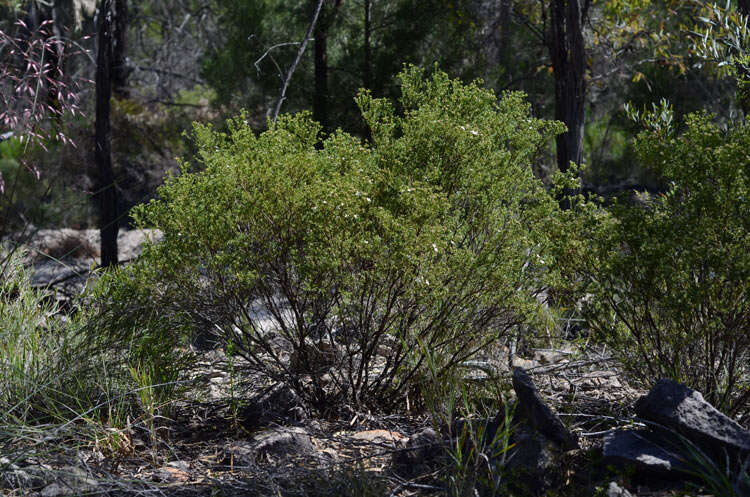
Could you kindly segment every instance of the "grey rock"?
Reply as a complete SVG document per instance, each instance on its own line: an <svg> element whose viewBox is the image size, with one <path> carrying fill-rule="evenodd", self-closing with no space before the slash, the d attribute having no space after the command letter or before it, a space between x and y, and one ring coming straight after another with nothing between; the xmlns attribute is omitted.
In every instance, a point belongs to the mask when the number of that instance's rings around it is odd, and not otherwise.
<svg viewBox="0 0 750 497"><path fill-rule="evenodd" d="M556 444L537 431L526 427L522 427L512 435L510 441L513 448L506 454L501 456L495 463L500 465L514 476L513 480L523 486L518 490L535 495L542 494L545 490L553 486L558 473L554 470L559 450Z"/></svg>
<svg viewBox="0 0 750 497"><path fill-rule="evenodd" d="M562 422L559 418L543 400L531 378L522 368L514 368L512 380L513 387L517 395L521 413L529 425L565 450L571 450L579 448L578 439Z"/></svg>
<svg viewBox="0 0 750 497"><path fill-rule="evenodd" d="M261 396L257 397L240 410L239 414L245 428L254 429L259 426L271 422L282 424L294 424L294 422L304 421L307 417L303 406L303 402L292 389L284 385L280 385Z"/></svg>
<svg viewBox="0 0 750 497"><path fill-rule="evenodd" d="M93 493L97 490L98 482L90 477L86 476L86 473L78 468L66 467L55 473L56 480L43 488L40 493L41 497L56 497L86 495Z"/></svg>
<svg viewBox="0 0 750 497"><path fill-rule="evenodd" d="M610 483L607 492L607 497L633 497L631 493L628 490L621 487L614 481Z"/></svg>
<svg viewBox="0 0 750 497"><path fill-rule="evenodd" d="M270 430L255 436L253 440L256 458L272 459L276 460L295 455L311 454L314 450L311 437L304 429L296 427L289 427Z"/></svg>
<svg viewBox="0 0 750 497"><path fill-rule="evenodd" d="M224 452L226 457L221 460L220 464L231 467L238 466L251 466L255 464L255 453L253 444L246 441L234 441L224 445Z"/></svg>
<svg viewBox="0 0 750 497"><path fill-rule="evenodd" d="M645 430L618 430L604 437L603 446L603 456L606 463L621 466L632 466L639 472L647 473L658 476L669 477L677 477L690 469L678 455L671 451L668 444L652 432Z"/></svg>
<svg viewBox="0 0 750 497"><path fill-rule="evenodd" d="M0 487L16 489L37 489L43 486L45 482L44 479L39 476L20 469L14 469L9 471L3 471L0 480Z"/></svg>
<svg viewBox="0 0 750 497"><path fill-rule="evenodd" d="M737 423L720 412L704 400L700 392L668 379L663 379L658 381L647 395L640 398L635 405L637 416L679 433L703 449L715 454L722 454L725 450L732 454L741 456L750 455L750 431L744 429Z"/></svg>
<svg viewBox="0 0 750 497"><path fill-rule="evenodd" d="M400 472L412 474L417 468L437 462L443 453L443 441L440 435L434 430L430 428L425 428L400 443L399 450L395 451L393 455L393 463Z"/></svg>

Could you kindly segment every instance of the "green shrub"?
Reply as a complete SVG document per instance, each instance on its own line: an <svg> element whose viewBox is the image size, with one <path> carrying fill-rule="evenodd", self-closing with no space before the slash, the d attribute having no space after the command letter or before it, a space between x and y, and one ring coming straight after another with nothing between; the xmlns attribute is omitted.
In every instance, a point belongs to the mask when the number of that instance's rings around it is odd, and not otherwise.
<svg viewBox="0 0 750 497"><path fill-rule="evenodd" d="M426 369L424 358L410 355L418 342L433 352L437 374L444 374L523 321L538 307L534 297L543 284L542 261L550 245L543 229L558 209L529 167L537 153L563 126L532 118L522 95L508 92L499 102L491 91L453 81L441 72L427 80L420 69L412 68L401 74L403 116L397 116L391 103L362 92L356 100L372 133L371 145L339 131L320 142L320 127L305 114L283 117L258 137L240 117L229 122L227 134L197 124L194 130L203 172L171 178L159 191L159 198L136 211L137 223L162 229L164 240L147 248L137 268L121 277L139 279L162 304L164 319L188 317L194 327L215 333L255 370L292 387L316 408L326 410L346 404L389 408L400 402L407 387Z"/></svg>
<svg viewBox="0 0 750 497"><path fill-rule="evenodd" d="M636 147L642 161L665 179L669 187L665 193L615 205L607 213L589 204L575 231L571 223L566 227L576 234L561 245L558 262L571 268L583 284L582 291L589 294L583 308L590 325L613 349L633 377L649 385L662 377L668 377L701 391L710 402L727 413L746 416L750 408L750 239L750 210L748 180L750 173L750 127L743 123L722 131L706 114L692 114L686 120L686 132L676 135L667 128L656 125L638 137ZM570 220L578 214L568 213Z"/></svg>

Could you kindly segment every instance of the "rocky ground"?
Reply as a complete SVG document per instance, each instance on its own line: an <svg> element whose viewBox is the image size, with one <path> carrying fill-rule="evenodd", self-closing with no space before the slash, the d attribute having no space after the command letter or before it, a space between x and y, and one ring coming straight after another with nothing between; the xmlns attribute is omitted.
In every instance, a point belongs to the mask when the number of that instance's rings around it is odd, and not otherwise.
<svg viewBox="0 0 750 497"><path fill-rule="evenodd" d="M650 394L630 386L607 355L580 342L557 342L555 347L530 349L524 358L504 351L495 357L484 357L467 376L466 382L495 382L506 404L489 407L499 415L446 422L432 419L405 405L399 414L385 416L349 411L333 419L320 419L310 414L291 391L255 376L237 379L221 350L203 352L185 400L162 411L164 415L148 420L129 420L125 428L104 429L93 442L76 436L75 423L52 433L30 432L25 439L29 447L28 456L0 458L2 495L54 497L66 495L153 495L157 496L324 495L380 496L446 495L448 486L461 480L455 459L456 451L481 453L468 469L497 479L509 495L595 495L611 497L644 496L714 495L714 491L690 475L693 460L673 442L680 439L709 458L750 459L750 433L708 406L697 393L670 383L658 383ZM80 291L96 259L97 233L93 231L40 231L31 243L28 262L35 267L34 285L57 287L62 298ZM121 261L137 257L144 239L160 235L145 230L120 233ZM515 406L509 438L493 437L506 412L504 406ZM492 444L492 440L507 440L502 448Z"/></svg>

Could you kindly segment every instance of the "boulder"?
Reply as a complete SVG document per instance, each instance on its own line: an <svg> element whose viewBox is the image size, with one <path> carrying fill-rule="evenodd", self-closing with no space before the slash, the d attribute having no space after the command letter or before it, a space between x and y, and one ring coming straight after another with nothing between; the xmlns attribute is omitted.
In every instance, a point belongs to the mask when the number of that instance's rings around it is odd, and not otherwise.
<svg viewBox="0 0 750 497"><path fill-rule="evenodd" d="M571 450L579 448L578 439L562 422L559 418L543 400L531 378L522 368L515 368L512 379L513 387L517 395L520 411L529 426L536 430L565 450Z"/></svg>
<svg viewBox="0 0 750 497"><path fill-rule="evenodd" d="M677 432L704 450L716 455L721 455L725 452L742 457L750 455L750 431L744 429L737 423L720 412L703 399L700 393L688 387L668 379L662 379L655 384L648 395L641 397L635 404L636 414L641 418L673 432Z"/></svg>
<svg viewBox="0 0 750 497"><path fill-rule="evenodd" d="M660 477L681 478L690 468L678 455L670 450L667 443L652 432L645 430L617 430L607 435L603 442L603 456L606 463L621 466L629 466L635 468L638 473L646 473Z"/></svg>

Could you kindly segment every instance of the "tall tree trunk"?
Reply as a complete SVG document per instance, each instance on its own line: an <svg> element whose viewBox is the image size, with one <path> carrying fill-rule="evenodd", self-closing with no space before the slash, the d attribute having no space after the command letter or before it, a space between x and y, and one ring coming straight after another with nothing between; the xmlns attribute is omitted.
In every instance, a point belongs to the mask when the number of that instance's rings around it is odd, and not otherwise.
<svg viewBox="0 0 750 497"><path fill-rule="evenodd" d="M111 138L110 115L112 45L112 38L110 0L101 0L99 16L98 43L96 74L96 108L95 131L95 159L99 174L99 182L96 195L99 201L100 211L101 257L101 267L107 267L118 264L118 250L117 245L118 223L116 190L111 159Z"/></svg>
<svg viewBox="0 0 750 497"><path fill-rule="evenodd" d="M585 47L583 35L583 17L588 5L582 9L580 0L550 0L550 31L547 42L551 58L555 82L555 119L564 123L569 130L556 138L558 168L563 172L568 170L570 162L578 164L582 163L583 134L585 119L585 98L586 94L585 75Z"/></svg>
<svg viewBox="0 0 750 497"><path fill-rule="evenodd" d="M314 50L315 54L314 60L315 64L315 83L313 105L313 118L322 125L324 130L328 130L329 124L328 118L329 102L328 74L327 53L327 41L330 27L333 23L338 9L341 4L341 0L327 0L323 3L333 3L332 9L324 6L314 32L315 42L315 46ZM318 3L313 0L310 4L314 5Z"/></svg>
<svg viewBox="0 0 750 497"><path fill-rule="evenodd" d="M364 49L363 72L363 88L370 89L372 84L371 75L371 0L364 0Z"/></svg>
<svg viewBox="0 0 750 497"><path fill-rule="evenodd" d="M500 32L499 39L499 57L498 62L506 66L508 73L508 81L512 80L513 75L510 71L509 56L509 45L511 24L513 8L513 0L500 0L499 25Z"/></svg>
<svg viewBox="0 0 750 497"><path fill-rule="evenodd" d="M120 98L128 98L127 80L129 73L126 60L128 17L128 7L127 0L114 0L114 14L112 48L112 90L115 95Z"/></svg>
<svg viewBox="0 0 750 497"><path fill-rule="evenodd" d="M327 19L323 18L317 25L315 29L314 60L314 85L313 118L322 125L325 131L328 126L328 77L327 54Z"/></svg>

